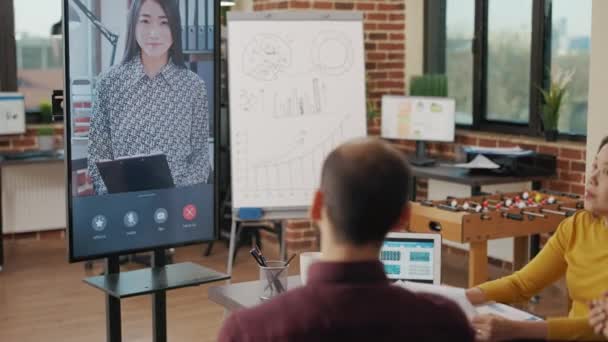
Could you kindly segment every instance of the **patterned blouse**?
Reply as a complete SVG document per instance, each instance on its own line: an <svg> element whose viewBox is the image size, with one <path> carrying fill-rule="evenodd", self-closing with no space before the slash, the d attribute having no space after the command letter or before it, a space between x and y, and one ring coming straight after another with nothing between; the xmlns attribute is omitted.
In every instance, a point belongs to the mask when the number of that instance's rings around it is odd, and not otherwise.
<svg viewBox="0 0 608 342"><path fill-rule="evenodd" d="M88 169L96 194L106 194L107 190L95 162L101 160L111 160L122 157L163 152L167 157L168 163L175 185L181 187L207 182L211 169L208 146L209 124L207 93L205 83L196 74L185 68L181 68L170 62L153 78L149 78L145 73L140 57L126 63L113 67L100 77L95 91L88 147Z"/></svg>

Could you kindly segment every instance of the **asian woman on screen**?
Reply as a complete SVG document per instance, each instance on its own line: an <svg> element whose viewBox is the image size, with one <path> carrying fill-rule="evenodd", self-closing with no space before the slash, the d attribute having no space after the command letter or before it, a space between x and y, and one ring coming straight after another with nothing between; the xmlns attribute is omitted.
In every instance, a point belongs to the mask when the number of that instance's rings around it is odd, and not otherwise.
<svg viewBox="0 0 608 342"><path fill-rule="evenodd" d="M88 148L88 169L96 194L106 194L107 190L95 162L130 156L165 153L174 183L178 188L207 182L211 171L208 142L209 132L209 113L206 86L199 76L186 68L181 44L180 31L181 25L177 0L133 0L128 15L128 30L123 61L100 76L95 90Z"/></svg>

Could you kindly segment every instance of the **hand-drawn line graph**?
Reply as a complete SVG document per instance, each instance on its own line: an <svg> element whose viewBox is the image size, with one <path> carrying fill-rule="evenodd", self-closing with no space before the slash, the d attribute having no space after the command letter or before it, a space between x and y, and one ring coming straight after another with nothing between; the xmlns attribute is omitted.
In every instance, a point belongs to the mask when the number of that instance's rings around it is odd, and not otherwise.
<svg viewBox="0 0 608 342"><path fill-rule="evenodd" d="M271 114L276 119L281 119L292 118L322 114L328 100L327 90L325 84L316 77L300 83L294 82L285 87L274 90L266 90L265 88L253 89L240 89L238 96L240 109L245 112L264 114Z"/></svg>
<svg viewBox="0 0 608 342"><path fill-rule="evenodd" d="M277 79L281 73L291 66L292 60L292 52L290 47L284 40L277 36L272 34L260 34L255 36L245 49L242 56L242 66L244 73L257 80L264 81L272 81Z"/></svg>
<svg viewBox="0 0 608 342"><path fill-rule="evenodd" d="M343 74L349 71L353 65L354 54L352 42L346 34L338 31L322 31L314 39L311 51L312 64L322 73L327 75L338 76Z"/></svg>
<svg viewBox="0 0 608 342"><path fill-rule="evenodd" d="M308 197L312 195L312 191L318 186L321 165L326 156L339 144L348 139L346 126L350 116L346 116L338 125L321 139L311 144L306 130L301 130L295 141L279 152L262 160L250 161L248 151L251 146L247 132L240 132L236 134L234 144L235 159L239 163L235 167L235 184L245 199L269 198L286 199Z"/></svg>

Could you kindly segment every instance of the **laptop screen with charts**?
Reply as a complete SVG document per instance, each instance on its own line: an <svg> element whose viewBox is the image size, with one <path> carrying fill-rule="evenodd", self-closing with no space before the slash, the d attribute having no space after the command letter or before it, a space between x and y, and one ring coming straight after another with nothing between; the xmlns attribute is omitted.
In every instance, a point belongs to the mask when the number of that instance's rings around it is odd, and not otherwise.
<svg viewBox="0 0 608 342"><path fill-rule="evenodd" d="M441 281L441 236L437 234L397 233L389 233L383 243L380 254L380 259L384 266L385 272L388 278L395 281L400 280L426 283L439 285Z"/></svg>

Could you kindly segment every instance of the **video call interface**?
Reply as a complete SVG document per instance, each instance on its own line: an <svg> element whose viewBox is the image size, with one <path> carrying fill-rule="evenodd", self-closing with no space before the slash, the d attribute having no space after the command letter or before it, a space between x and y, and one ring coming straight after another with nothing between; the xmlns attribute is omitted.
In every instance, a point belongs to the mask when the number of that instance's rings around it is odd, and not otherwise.
<svg viewBox="0 0 608 342"><path fill-rule="evenodd" d="M114 1L92 0L64 0L66 50L67 122L70 123L68 148L70 187L70 259L74 261L103 256L211 240L215 239L214 164L215 62L216 29L215 24L215 0L134 0Z"/></svg>
<svg viewBox="0 0 608 342"><path fill-rule="evenodd" d="M414 281L426 283L433 283L434 269L433 267L434 263L434 242L426 240L415 240L393 239L389 238L384 241L381 251L380 257L385 269L388 279Z"/></svg>

